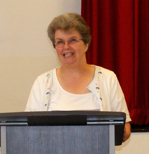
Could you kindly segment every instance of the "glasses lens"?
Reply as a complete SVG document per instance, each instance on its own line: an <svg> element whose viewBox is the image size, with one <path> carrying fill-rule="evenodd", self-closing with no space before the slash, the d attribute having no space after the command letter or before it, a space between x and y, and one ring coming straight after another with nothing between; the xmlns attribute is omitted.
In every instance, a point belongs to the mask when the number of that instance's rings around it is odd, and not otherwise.
<svg viewBox="0 0 149 154"><path fill-rule="evenodd" d="M73 45L77 43L78 42L80 42L78 41L83 39L81 39L72 38L68 40L68 44L71 45ZM57 40L59 41L56 41L54 45L57 47L63 47L65 45L65 41L61 40Z"/></svg>
<svg viewBox="0 0 149 154"><path fill-rule="evenodd" d="M58 41L56 41L55 44L56 47L61 47L66 43L64 41L60 40Z"/></svg>
<svg viewBox="0 0 149 154"><path fill-rule="evenodd" d="M71 45L76 43L80 40L76 39L73 38L69 40L68 43L69 44Z"/></svg>

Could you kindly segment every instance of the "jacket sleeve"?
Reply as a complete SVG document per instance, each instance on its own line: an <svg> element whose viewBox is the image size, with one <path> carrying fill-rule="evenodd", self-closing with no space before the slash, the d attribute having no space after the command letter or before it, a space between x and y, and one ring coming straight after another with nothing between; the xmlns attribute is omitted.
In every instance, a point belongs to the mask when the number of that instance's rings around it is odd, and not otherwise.
<svg viewBox="0 0 149 154"><path fill-rule="evenodd" d="M48 107L49 96L50 92L49 77L50 76L47 72L46 74L40 75L35 81L32 87L27 103L25 110L26 111L47 111Z"/></svg>
<svg viewBox="0 0 149 154"><path fill-rule="evenodd" d="M113 72L112 78L111 76L110 87L110 95L111 109L112 111L116 111L125 112L126 114L126 122L132 121L131 120L129 114L129 113L126 102L125 97L122 90L118 80L115 74Z"/></svg>

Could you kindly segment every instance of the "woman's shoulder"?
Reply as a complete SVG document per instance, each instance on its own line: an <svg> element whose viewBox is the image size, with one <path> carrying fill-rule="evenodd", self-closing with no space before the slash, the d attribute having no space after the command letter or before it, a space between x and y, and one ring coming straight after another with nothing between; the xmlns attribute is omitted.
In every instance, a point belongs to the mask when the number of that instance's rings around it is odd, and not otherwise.
<svg viewBox="0 0 149 154"><path fill-rule="evenodd" d="M57 68L50 70L41 74L36 78L35 82L38 83L42 83L42 84L50 81L48 80L51 80L53 75L53 73L56 69Z"/></svg>
<svg viewBox="0 0 149 154"><path fill-rule="evenodd" d="M115 76L115 73L113 71L100 66L95 65L96 69L96 72L99 74L101 74L105 76Z"/></svg>
<svg viewBox="0 0 149 154"><path fill-rule="evenodd" d="M100 66L96 66L96 72L97 76L96 74L97 79L100 79L98 80L102 83L100 84L105 84L106 83L108 85L116 85L118 83L118 79L115 73L112 71L108 69L104 68Z"/></svg>
<svg viewBox="0 0 149 154"><path fill-rule="evenodd" d="M41 74L36 78L38 79L44 79L51 75L53 73L54 69L53 69L51 70L50 70Z"/></svg>

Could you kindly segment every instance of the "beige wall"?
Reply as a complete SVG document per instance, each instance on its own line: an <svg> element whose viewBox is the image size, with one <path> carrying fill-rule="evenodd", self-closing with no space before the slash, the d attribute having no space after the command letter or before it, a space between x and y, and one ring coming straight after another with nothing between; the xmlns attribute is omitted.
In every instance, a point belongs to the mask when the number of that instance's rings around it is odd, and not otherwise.
<svg viewBox="0 0 149 154"><path fill-rule="evenodd" d="M42 73L51 69L59 65L55 51L53 48L51 43L47 36L47 28L50 22L55 16L68 12L74 12L81 13L81 0L28 0L1 0L0 3L0 112L12 112L23 111L25 107L32 84L36 77Z"/></svg>
<svg viewBox="0 0 149 154"><path fill-rule="evenodd" d="M114 149L116 149L116 154L149 154L149 132L142 132L138 133L132 133L130 138L120 146L118 146Z"/></svg>
<svg viewBox="0 0 149 154"><path fill-rule="evenodd" d="M63 13L68 12L74 12L81 13L81 0L0 0L0 112L11 112L24 111L25 106L32 84L36 77L42 73L59 65L56 55L55 51L52 46L50 41L48 39L46 31L49 23L56 16ZM116 147L116 154L149 154L149 133L133 133L130 139L121 146Z"/></svg>

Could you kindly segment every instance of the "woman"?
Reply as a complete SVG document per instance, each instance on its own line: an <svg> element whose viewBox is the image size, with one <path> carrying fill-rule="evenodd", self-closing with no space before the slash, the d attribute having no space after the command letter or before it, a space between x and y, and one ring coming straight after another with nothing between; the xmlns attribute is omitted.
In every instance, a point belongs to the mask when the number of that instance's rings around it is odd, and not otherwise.
<svg viewBox="0 0 149 154"><path fill-rule="evenodd" d="M87 64L86 58L86 54L91 40L90 32L89 28L84 20L80 15L73 13L68 13L54 18L48 28L48 35L52 42L57 52L58 57L62 65L38 77L33 86L30 94L26 108L26 111L40 111L63 110L91 110L98 109L101 111L120 111L126 113L126 121L123 141L127 140L130 135L130 126L129 121L131 121L128 110L126 105L125 98L115 74L111 71L98 66L92 65Z"/></svg>

